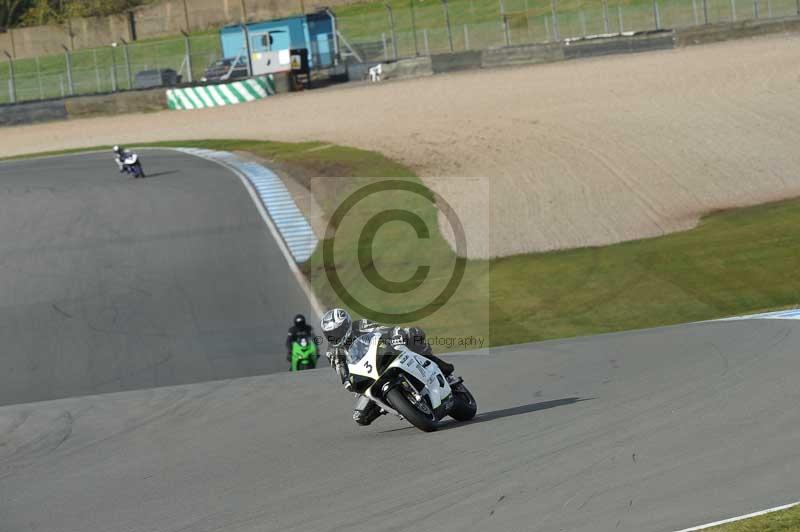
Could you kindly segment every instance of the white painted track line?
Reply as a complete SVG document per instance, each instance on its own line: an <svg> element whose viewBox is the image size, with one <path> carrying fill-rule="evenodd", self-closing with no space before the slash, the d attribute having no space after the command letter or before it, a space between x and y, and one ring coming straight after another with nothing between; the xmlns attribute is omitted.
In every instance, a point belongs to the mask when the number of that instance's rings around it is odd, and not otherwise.
<svg viewBox="0 0 800 532"><path fill-rule="evenodd" d="M726 524L744 520L788 509L800 505L800 501L792 503L744 515L710 523L690 528L683 529L675 532L694 532Z"/></svg>

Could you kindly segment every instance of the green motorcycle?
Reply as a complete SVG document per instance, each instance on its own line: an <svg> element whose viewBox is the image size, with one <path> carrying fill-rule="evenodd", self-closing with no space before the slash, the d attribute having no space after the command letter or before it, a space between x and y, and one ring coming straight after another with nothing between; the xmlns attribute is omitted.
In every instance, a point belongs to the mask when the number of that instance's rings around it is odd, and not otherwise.
<svg viewBox="0 0 800 532"><path fill-rule="evenodd" d="M292 344L291 363L290 371L298 371L315 368L318 357L317 348L315 342L306 336L301 336Z"/></svg>

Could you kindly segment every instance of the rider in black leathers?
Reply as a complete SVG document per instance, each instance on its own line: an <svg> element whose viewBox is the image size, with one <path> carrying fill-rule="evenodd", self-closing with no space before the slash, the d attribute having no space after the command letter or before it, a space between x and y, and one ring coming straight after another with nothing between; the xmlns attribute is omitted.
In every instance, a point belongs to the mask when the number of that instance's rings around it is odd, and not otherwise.
<svg viewBox="0 0 800 532"><path fill-rule="evenodd" d="M416 327L399 327L385 326L366 319L353 321L344 309L332 309L323 316L321 326L324 334L329 343L329 350L326 354L331 364L336 370L345 388L349 390L351 385L345 356L353 341L363 334L378 332L386 339L391 342L399 342L404 344L411 350L429 359L437 365L446 377L450 377L454 370L454 366L435 356L426 340L425 332L421 329ZM358 395L353 414L353 418L356 423L363 426L368 425L378 417L385 413L381 407L365 396Z"/></svg>

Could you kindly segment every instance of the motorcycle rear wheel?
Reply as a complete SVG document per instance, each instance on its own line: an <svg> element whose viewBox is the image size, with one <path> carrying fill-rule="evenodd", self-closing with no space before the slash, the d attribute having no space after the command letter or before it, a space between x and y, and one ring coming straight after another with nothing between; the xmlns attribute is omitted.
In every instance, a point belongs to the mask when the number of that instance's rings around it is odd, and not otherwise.
<svg viewBox="0 0 800 532"><path fill-rule="evenodd" d="M407 393L400 387L396 387L389 390L386 397L389 403L407 420L417 428L425 432L430 432L434 431L438 428L438 424L432 412L429 414L424 413L414 405L414 402L406 396Z"/></svg>

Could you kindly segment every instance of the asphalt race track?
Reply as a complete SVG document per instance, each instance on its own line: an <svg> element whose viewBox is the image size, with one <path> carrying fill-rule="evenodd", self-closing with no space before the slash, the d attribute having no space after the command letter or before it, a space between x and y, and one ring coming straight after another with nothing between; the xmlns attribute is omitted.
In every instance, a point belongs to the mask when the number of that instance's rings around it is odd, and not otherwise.
<svg viewBox="0 0 800 532"><path fill-rule="evenodd" d="M350 421L352 399L330 370L245 376L284 369L282 339L290 315L309 306L238 178L206 161L170 151L147 151L142 153L151 178L135 181L118 175L107 153L0 164L0 339L0 513L0 532L35 532L494 531L672 531L795 501L800 491L800 321L764 319L706 323L501 348L488 353L449 356L478 399L480 414L471 424L447 424L438 433L424 434L395 418L385 417L365 429Z"/></svg>
<svg viewBox="0 0 800 532"><path fill-rule="evenodd" d="M491 354L450 356L478 398L481 413L475 421L424 435L398 419L385 417L365 429L350 421L351 396L341 389L329 368L296 374L286 373L0 408L0 530L69 532L352 531L672 531L794 501L800 491L800 391L800 322L789 320L747 320L708 323L496 349Z"/></svg>
<svg viewBox="0 0 800 532"><path fill-rule="evenodd" d="M140 151L149 178L137 180L118 174L111 152L0 163L0 354L0 405L253 375L286 370L283 340L295 312L311 313L307 300L244 187L234 174L210 162L169 150ZM6 531L6 521L0 516L0 530Z"/></svg>

